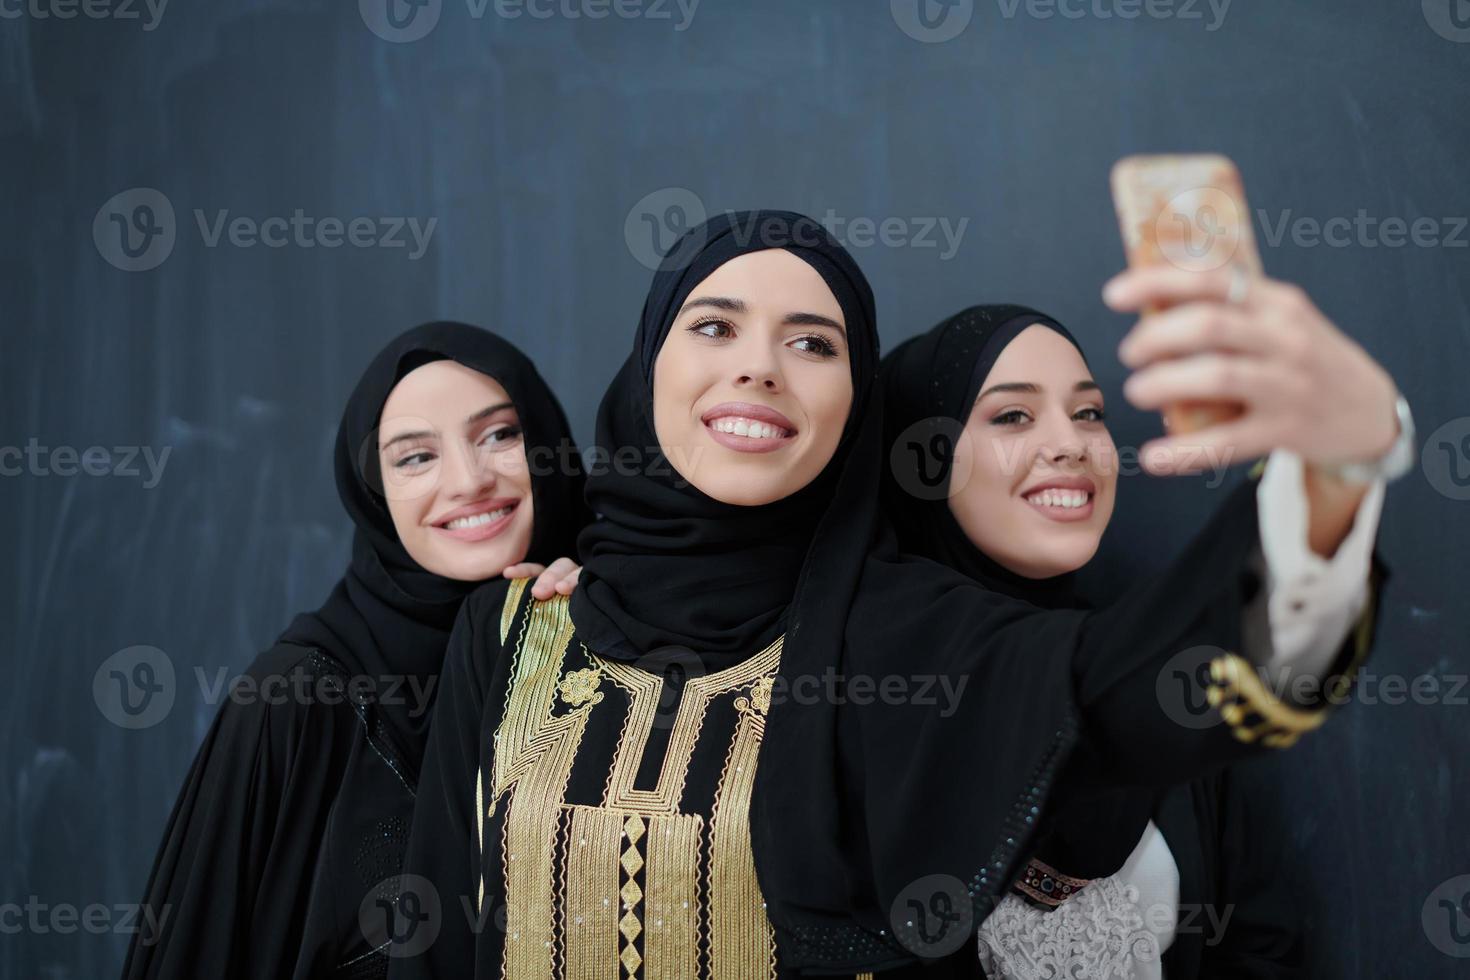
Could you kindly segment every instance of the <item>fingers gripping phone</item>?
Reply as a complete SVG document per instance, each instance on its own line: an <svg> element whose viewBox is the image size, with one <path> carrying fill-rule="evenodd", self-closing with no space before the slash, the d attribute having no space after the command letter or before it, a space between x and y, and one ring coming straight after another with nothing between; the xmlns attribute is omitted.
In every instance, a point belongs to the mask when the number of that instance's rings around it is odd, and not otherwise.
<svg viewBox="0 0 1470 980"><path fill-rule="evenodd" d="M1113 196L1130 268L1170 265L1192 271L1213 271L1236 263L1254 279L1264 273L1254 236L1240 173L1232 161L1220 154L1192 155L1142 155L1126 157L1114 166L1111 178ZM1171 435L1188 434L1234 418L1243 412L1242 406L1229 402L1193 400L1167 405L1163 410L1164 427ZM1160 312L1157 307L1144 312Z"/></svg>

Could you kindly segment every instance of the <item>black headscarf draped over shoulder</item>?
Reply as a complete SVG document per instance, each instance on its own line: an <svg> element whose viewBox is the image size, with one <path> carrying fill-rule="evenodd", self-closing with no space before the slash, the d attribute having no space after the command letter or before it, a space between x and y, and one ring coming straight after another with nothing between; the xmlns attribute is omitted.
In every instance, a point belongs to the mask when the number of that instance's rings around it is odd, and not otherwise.
<svg viewBox="0 0 1470 980"><path fill-rule="evenodd" d="M349 568L320 609L295 617L279 641L323 649L355 676L428 679L439 673L453 623L465 597L482 583L450 579L425 570L408 553L397 534L383 494L376 438L383 406L394 387L409 371L432 361L449 359L494 379L505 389L517 411L532 477L534 530L525 560L546 563L558 557L574 555L575 537L590 516L582 499L584 477L563 409L532 363L518 348L487 330L458 322L438 321L411 328L390 342L370 363L347 402L335 441L334 468L339 497L355 526ZM427 736L429 712L415 712L410 698L386 699L376 706L399 750L411 760L419 759Z"/></svg>
<svg viewBox="0 0 1470 980"><path fill-rule="evenodd" d="M980 393L998 358L1023 331L1038 323L1063 336L1086 358L1076 338L1056 319L1028 307L1007 304L972 306L898 346L884 358L880 370L885 402L885 444L894 449L884 478L884 500L902 551L931 559L957 570L994 591L1048 609L1086 608L1086 601L1076 590L1075 574L1067 573L1045 579L1031 579L1005 568L971 542L949 508L953 437L966 425ZM1144 788L1117 788L1088 785L1088 777L1103 768L1084 750L1069 763L1065 774L1074 802L1049 814L1033 858L1072 877L1091 880L1117 872L1137 844L1153 811L1158 793ZM933 492L916 495L912 489L926 482Z"/></svg>
<svg viewBox="0 0 1470 980"><path fill-rule="evenodd" d="M693 652L709 670L753 655L791 625L785 618L815 531L866 414L879 359L871 289L853 260L814 219L788 212L759 211L717 216L682 239L656 273L643 310L634 350L613 381L598 412L596 450L610 460L632 448L637 455L636 473L624 465L597 466L588 481L587 500L603 519L585 529L578 544L585 564L570 610L583 641L603 655L629 660L672 648ZM815 481L787 498L758 508L716 502L684 480L659 447L652 420L654 362L676 316L697 285L726 262L748 253L781 248L803 260L822 276L844 313L855 399L835 458Z"/></svg>
<svg viewBox="0 0 1470 980"><path fill-rule="evenodd" d="M655 274L633 350L604 397L596 426L599 455L633 448L648 465L603 467L588 479L588 501L603 517L579 539L585 569L569 610L580 639L603 656L630 660L672 645L694 651L711 671L752 656L783 631L784 644L755 779L750 825L755 864L783 969L822 973L876 971L928 959L970 955L960 949L1007 889L1030 845L1055 778L1076 737L1079 698L1110 690L1197 624L1200 608L1217 609L1231 623L1238 607L1214 598L1232 587L1203 576L1170 583L1169 603L1154 592L1096 622L1076 610L1039 611L935 562L901 555L880 510L884 451L878 339L871 289L852 257L812 219L788 212L758 211L720 215L685 235ZM845 317L854 399L838 449L809 487L771 505L744 507L721 504L684 483L659 450L652 423L652 367L679 309L702 279L733 258L774 247L787 250L812 266L831 289ZM1237 527L1255 519L1251 494L1225 514L1230 526L1185 558L1195 567L1244 565L1252 535ZM934 940L935 922L954 945Z"/></svg>

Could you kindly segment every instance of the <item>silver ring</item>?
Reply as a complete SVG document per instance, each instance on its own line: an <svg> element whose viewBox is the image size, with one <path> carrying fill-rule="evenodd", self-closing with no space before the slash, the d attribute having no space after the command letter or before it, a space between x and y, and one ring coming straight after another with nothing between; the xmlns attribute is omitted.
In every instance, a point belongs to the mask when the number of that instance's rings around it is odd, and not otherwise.
<svg viewBox="0 0 1470 980"><path fill-rule="evenodd" d="M1226 301L1233 305L1244 305L1249 298L1251 283L1250 274L1243 264L1237 262L1231 265L1232 274Z"/></svg>

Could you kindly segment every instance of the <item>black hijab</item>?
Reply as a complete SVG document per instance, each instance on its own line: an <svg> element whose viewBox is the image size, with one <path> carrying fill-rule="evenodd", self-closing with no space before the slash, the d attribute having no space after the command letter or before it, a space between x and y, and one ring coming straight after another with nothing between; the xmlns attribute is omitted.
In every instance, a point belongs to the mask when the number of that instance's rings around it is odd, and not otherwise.
<svg viewBox="0 0 1470 980"><path fill-rule="evenodd" d="M1084 605L1075 592L1075 576L1069 573L1045 580L1027 579L1000 565L970 542L948 506L955 437L967 422L984 383L999 356L1020 333L1036 323L1054 330L1083 353L1074 336L1055 319L1028 307L1013 305L972 306L897 347L883 359L881 373L884 392L884 445L891 447L889 467L884 470L884 502L903 551L938 561L1003 594L1012 595L1044 608L1077 608Z"/></svg>
<svg viewBox="0 0 1470 980"><path fill-rule="evenodd" d="M588 480L587 501L603 519L585 528L577 544L585 564L570 610L581 637L602 655L629 660L672 648L692 652L706 670L752 656L787 628L786 615L816 527L830 500L831 487L852 442L856 419L862 418L878 363L872 292L855 263L815 220L789 212L759 211L719 215L681 241L655 275L642 314L634 350L612 382L599 410L596 440L599 461L605 463L630 448L636 450L637 465L598 465ZM814 481L788 498L760 507L737 506L712 499L685 481L660 450L652 421L654 362L677 314L698 284L725 263L741 255L779 247L801 258L822 276L844 311L855 399L834 462Z"/></svg>
<svg viewBox="0 0 1470 980"><path fill-rule="evenodd" d="M320 648L341 663L351 676L411 679L424 687L438 675L453 624L463 599L481 583L438 576L415 563L399 539L383 495L376 436L383 406L394 387L410 371L432 361L449 359L491 377L504 387L517 410L532 478L534 528L526 560L543 563L574 554L575 536L589 518L582 497L582 467L564 413L532 362L513 345L485 329L443 320L412 328L391 341L370 363L349 399L335 441L334 464L338 494L355 527L349 568L320 609L297 616L281 636L280 642ZM416 770L427 736L430 715L403 688L396 697L373 704L395 744Z"/></svg>
<svg viewBox="0 0 1470 980"><path fill-rule="evenodd" d="M882 360L881 374L885 403L885 445L892 447L889 468L885 470L884 499L902 550L943 563L999 593L1048 609L1082 609L1088 605L1075 589L1075 573L1034 580L1007 569L972 544L948 505L954 436L964 428L984 384L1000 355L1027 328L1040 323L1064 337L1086 358L1076 338L1055 319L1026 306L984 305L968 308L894 349ZM1156 805L1156 794L1142 789L1122 790L1089 782L1090 775L1102 769L1084 748L1069 763L1062 776L1069 788L1067 807L1051 812L1032 857L1068 877L1089 880L1116 873L1136 846ZM1058 885L1053 901L1035 903L1048 910L1059 906L1063 897Z"/></svg>

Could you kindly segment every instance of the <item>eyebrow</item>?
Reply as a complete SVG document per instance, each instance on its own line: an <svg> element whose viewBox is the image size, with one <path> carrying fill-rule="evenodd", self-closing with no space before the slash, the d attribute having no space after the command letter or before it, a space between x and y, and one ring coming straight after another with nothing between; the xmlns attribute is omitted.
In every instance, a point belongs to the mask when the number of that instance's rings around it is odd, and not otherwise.
<svg viewBox="0 0 1470 980"><path fill-rule="evenodd" d="M1040 394L1042 390L1040 386L1034 383L1018 382L1014 383L1004 383L995 385L981 393L977 401L991 394L1004 392L1017 393ZM1100 386L1093 380L1078 381L1073 389L1074 392L1095 391L1100 390Z"/></svg>
<svg viewBox="0 0 1470 980"><path fill-rule="evenodd" d="M380 451L385 451L396 443L420 439L436 438L438 433L428 430L417 430L398 434L386 442L380 445ZM514 408L514 404L508 401L488 406L472 414L466 418L464 424L468 426L491 416L498 412L508 408Z"/></svg>
<svg viewBox="0 0 1470 980"><path fill-rule="evenodd" d="M744 301L737 298L713 296L702 296L688 300L680 310L680 314L697 307L706 307L732 313L749 313L749 307ZM845 333L845 328L843 324L829 317L820 314L808 312L794 312L786 315L781 322L786 325L811 326L825 326Z"/></svg>

